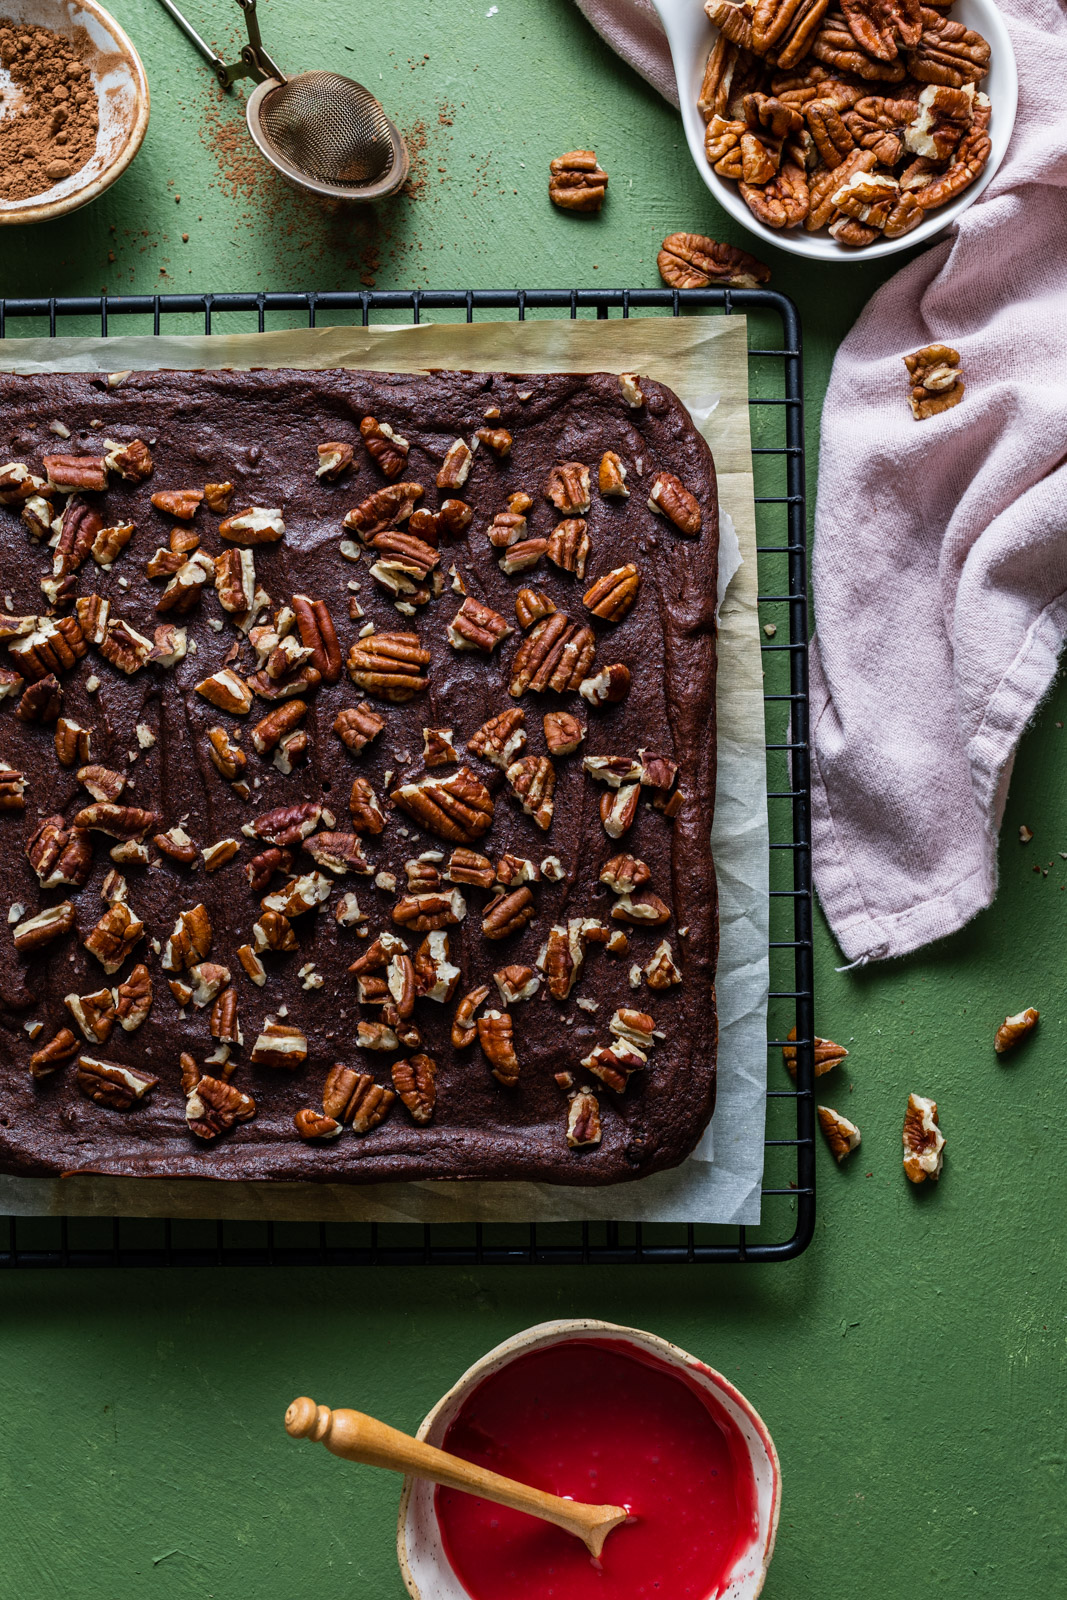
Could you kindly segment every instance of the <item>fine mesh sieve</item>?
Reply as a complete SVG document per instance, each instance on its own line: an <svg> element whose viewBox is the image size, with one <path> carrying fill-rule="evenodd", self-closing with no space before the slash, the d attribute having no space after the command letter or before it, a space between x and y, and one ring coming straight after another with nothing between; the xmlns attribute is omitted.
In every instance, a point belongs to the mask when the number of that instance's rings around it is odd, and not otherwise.
<svg viewBox="0 0 1067 1600"><path fill-rule="evenodd" d="M191 26L171 0L159 1L213 69L225 90L240 77L253 77L258 85L247 101L246 114L250 135L265 158L291 183L324 197L367 201L395 193L408 174L408 156L402 139L376 98L360 84L330 71L310 71L290 78L283 74L263 48L256 15L256 0L237 0L245 16L249 40L238 63L228 66Z"/></svg>

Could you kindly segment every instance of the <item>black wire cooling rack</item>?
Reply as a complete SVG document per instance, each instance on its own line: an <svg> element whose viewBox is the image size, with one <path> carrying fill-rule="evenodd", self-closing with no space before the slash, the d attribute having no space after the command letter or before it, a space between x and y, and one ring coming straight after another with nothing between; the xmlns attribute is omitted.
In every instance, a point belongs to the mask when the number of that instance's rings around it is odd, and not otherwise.
<svg viewBox="0 0 1067 1600"><path fill-rule="evenodd" d="M409 1225L166 1221L150 1219L0 1218L0 1266L316 1265L730 1263L784 1261L800 1255L812 1238L815 1216L812 921L810 828L807 576L801 337L797 311L789 299L770 290L694 289L279 293L0 300L0 338L63 334L244 332L277 328L414 319L473 321L487 312L525 319L663 315L746 315L748 328L752 449L756 494L770 821L770 972L766 1154L761 1225L739 1229L689 1223L459 1224ZM797 1069L795 1084L784 1074L781 1046L796 1029Z"/></svg>

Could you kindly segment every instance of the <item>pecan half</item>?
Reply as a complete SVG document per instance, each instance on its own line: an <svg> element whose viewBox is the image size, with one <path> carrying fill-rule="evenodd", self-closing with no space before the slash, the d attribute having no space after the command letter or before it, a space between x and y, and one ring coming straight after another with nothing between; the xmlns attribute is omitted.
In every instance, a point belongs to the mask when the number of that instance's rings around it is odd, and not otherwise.
<svg viewBox="0 0 1067 1600"><path fill-rule="evenodd" d="M92 848L88 831L76 827L67 829L61 815L54 815L44 819L27 841L25 853L42 886L48 888L64 885L83 887L88 880L92 869Z"/></svg>
<svg viewBox="0 0 1067 1600"><path fill-rule="evenodd" d="M360 422L360 434L367 452L386 478L391 479L397 478L405 465L409 451L408 441L400 436L386 423L379 423L374 417L366 416Z"/></svg>
<svg viewBox="0 0 1067 1600"><path fill-rule="evenodd" d="M134 1032L146 1021L153 1003L153 988L148 968L143 964L137 964L115 991L115 1015L120 1027L127 1032Z"/></svg>
<svg viewBox="0 0 1067 1600"><path fill-rule="evenodd" d="M895 61L900 53L900 47L915 48L924 30L919 0L841 0L841 10L856 41L868 56L887 62Z"/></svg>
<svg viewBox="0 0 1067 1600"><path fill-rule="evenodd" d="M108 470L106 459L102 457L80 456L57 454L43 456L42 460L48 479L49 486L66 493L84 492L100 492L107 488Z"/></svg>
<svg viewBox="0 0 1067 1600"><path fill-rule="evenodd" d="M507 709L491 718L480 727L467 743L467 749L475 755L504 770L509 766L517 753L526 746L526 736L524 728L525 714L521 707Z"/></svg>
<svg viewBox="0 0 1067 1600"><path fill-rule="evenodd" d="M590 628L573 622L565 613L556 612L536 623L521 643L512 661L509 693L516 699L527 691L542 692L549 690L560 693L576 690L592 663L595 652L595 639Z"/></svg>
<svg viewBox="0 0 1067 1600"><path fill-rule="evenodd" d="M584 518L570 518L559 523L548 538L545 554L559 568L575 575L580 579L584 579L590 547L587 524Z"/></svg>
<svg viewBox="0 0 1067 1600"><path fill-rule="evenodd" d="M385 826L385 820L372 785L366 778L358 777L353 782L349 805L353 827L358 834L380 835Z"/></svg>
<svg viewBox="0 0 1067 1600"><path fill-rule="evenodd" d="M379 532L399 524L408 518L424 492L421 484L414 482L400 482L377 491L347 513L343 521L344 528L355 530L366 543Z"/></svg>
<svg viewBox="0 0 1067 1600"><path fill-rule="evenodd" d="M696 498L674 474L661 470L655 476L649 490L648 507L652 512L666 516L679 532L691 537L699 535L703 523L699 504Z"/></svg>
<svg viewBox="0 0 1067 1600"><path fill-rule="evenodd" d="M103 638L99 646L101 653L108 662L128 676L132 676L146 664L152 654L153 644L127 622L120 619L109 621Z"/></svg>
<svg viewBox="0 0 1067 1600"><path fill-rule="evenodd" d="M502 616L472 596L467 596L447 627L447 637L452 648L460 651L477 650L488 655L509 635L514 631Z"/></svg>
<svg viewBox="0 0 1067 1600"><path fill-rule="evenodd" d="M806 170L787 154L783 157L780 167L770 181L762 185L756 185L743 181L739 183L739 192L755 216L767 226L776 229L793 228L803 222L808 213L809 188Z"/></svg>
<svg viewBox="0 0 1067 1600"><path fill-rule="evenodd" d="M497 564L507 576L531 570L547 552L549 541L542 537L524 539L510 545L505 549Z"/></svg>
<svg viewBox="0 0 1067 1600"><path fill-rule="evenodd" d="M341 711L333 723L332 731L352 753L358 755L375 739L385 726L385 719L364 702L357 706Z"/></svg>
<svg viewBox="0 0 1067 1600"><path fill-rule="evenodd" d="M509 937L522 930L532 918L536 909L532 893L528 887L523 886L499 897L491 903L482 921L482 933L488 940L495 941Z"/></svg>
<svg viewBox="0 0 1067 1600"><path fill-rule="evenodd" d="M621 621L631 608L637 596L641 581L639 569L632 563L628 563L603 575L592 584L583 596L583 603L590 612L602 620L612 622Z"/></svg>
<svg viewBox="0 0 1067 1600"><path fill-rule="evenodd" d="M363 690L395 703L403 703L428 687L428 679L417 671L429 665L431 654L420 646L416 633L385 633L371 635L353 644L348 655L348 671L354 683Z"/></svg>
<svg viewBox="0 0 1067 1600"><path fill-rule="evenodd" d="M375 1084L370 1074L362 1074L359 1078L353 1092L350 1104L351 1125L355 1133L361 1135L368 1133L384 1120L396 1098L394 1091Z"/></svg>
<svg viewBox="0 0 1067 1600"><path fill-rule="evenodd" d="M965 387L961 369L961 359L958 352L945 345L930 345L905 357L904 362L913 383L909 399L915 420L923 420L958 405L963 397Z"/></svg>
<svg viewBox="0 0 1067 1600"><path fill-rule="evenodd" d="M905 63L898 59L886 61L880 60L860 47L844 15L836 11L826 15L811 45L811 53L816 60L836 69L841 73L851 73L870 81L899 82L905 77Z"/></svg>
<svg viewBox="0 0 1067 1600"><path fill-rule="evenodd" d="M520 1065L514 1048L512 1019L509 1013L492 1009L477 1018L475 1025L479 1044L491 1067L493 1077L505 1087L513 1087L517 1084L520 1073Z"/></svg>
<svg viewBox="0 0 1067 1600"><path fill-rule="evenodd" d="M832 1108L820 1105L816 1109L820 1127L834 1156L839 1164L861 1143L861 1134L859 1128L847 1118Z"/></svg>
<svg viewBox="0 0 1067 1600"><path fill-rule="evenodd" d="M82 604L79 600L77 615L59 618L5 618L6 627L0 630L9 640L16 636L8 645L9 655L21 674L30 681L71 669L87 652L87 641L81 624Z"/></svg>
<svg viewBox="0 0 1067 1600"><path fill-rule="evenodd" d="M400 786L391 793L390 799L424 828L444 838L460 843L471 843L489 829L493 820L494 804L489 792L474 773L465 766L446 778L436 776Z"/></svg>
<svg viewBox="0 0 1067 1600"><path fill-rule="evenodd" d="M310 1108L302 1108L295 1113L293 1119L294 1126L300 1138L308 1142L323 1141L338 1137L343 1131L343 1125L333 1118L320 1114Z"/></svg>
<svg viewBox="0 0 1067 1600"><path fill-rule="evenodd" d="M211 1140L254 1117L256 1109L255 1100L224 1080L204 1074L187 1095L186 1118L190 1132L204 1140Z"/></svg>
<svg viewBox="0 0 1067 1600"><path fill-rule="evenodd" d="M912 1093L908 1099L903 1128L903 1162L905 1174L912 1183L918 1184L930 1179L936 1181L941 1174L945 1141L939 1125L938 1109L935 1101Z"/></svg>
<svg viewBox="0 0 1067 1600"><path fill-rule="evenodd" d="M809 202L805 224L806 231L813 232L828 225L837 215L832 196L856 174L871 171L875 165L874 153L865 149L855 149L836 167L814 174L809 193Z"/></svg>
<svg viewBox="0 0 1067 1600"><path fill-rule="evenodd" d="M162 820L159 813L130 806L121 806L107 802L97 802L77 812L73 826L101 832L120 840L142 839L146 832Z"/></svg>
<svg viewBox="0 0 1067 1600"><path fill-rule="evenodd" d="M72 931L75 926L75 909L72 901L63 901L17 923L13 930L13 938L16 950L21 954L31 955L54 940Z"/></svg>
<svg viewBox="0 0 1067 1600"><path fill-rule="evenodd" d="M602 1133L599 1105L596 1095L588 1091L575 1094L568 1104L566 1132L567 1145L573 1149L600 1145Z"/></svg>
<svg viewBox="0 0 1067 1600"><path fill-rule="evenodd" d="M599 881L609 887L615 894L627 896L651 882L651 873L646 863L630 854L623 853L612 856L599 873Z"/></svg>
<svg viewBox="0 0 1067 1600"><path fill-rule="evenodd" d="M338 876L353 873L365 876L371 875L374 869L364 858L360 841L355 833L323 832L315 835L304 842L304 849L318 865Z"/></svg>
<svg viewBox="0 0 1067 1600"><path fill-rule="evenodd" d="M922 32L917 44L906 56L907 67L912 77L921 82L945 85L956 88L981 80L989 70L991 51L988 42L978 33L924 5L921 9Z"/></svg>
<svg viewBox="0 0 1067 1600"><path fill-rule="evenodd" d="M532 818L540 829L547 831L551 824L554 806L553 798L556 781L555 769L549 757L528 756L512 764L506 771L507 781L522 804L524 812Z"/></svg>
<svg viewBox="0 0 1067 1600"><path fill-rule="evenodd" d="M421 1053L392 1063L391 1073L394 1089L416 1123L424 1127L432 1120L436 1099L436 1062L427 1055Z"/></svg>
<svg viewBox="0 0 1067 1600"><path fill-rule="evenodd" d="M193 488L175 490L159 491L151 495L151 504L157 509L182 521L192 521L204 497L202 490Z"/></svg>
<svg viewBox="0 0 1067 1600"><path fill-rule="evenodd" d="M219 536L228 542L248 546L278 542L284 536L285 526L281 509L251 506L236 514L227 517L217 525Z"/></svg>
<svg viewBox="0 0 1067 1600"><path fill-rule="evenodd" d="M591 503L589 466L576 462L567 462L553 467L546 481L544 495L557 509L566 515L575 514L584 515L589 509Z"/></svg>
<svg viewBox="0 0 1067 1600"><path fill-rule="evenodd" d="M446 878L451 882L469 884L483 888L491 888L495 880L495 874L492 864L486 856L464 848L456 848L451 854L445 872Z"/></svg>
<svg viewBox="0 0 1067 1600"><path fill-rule="evenodd" d="M80 1047L77 1037L69 1028L64 1027L57 1032L49 1042L31 1055L29 1064L31 1075L35 1078L42 1078L51 1074L77 1054Z"/></svg>
<svg viewBox="0 0 1067 1600"><path fill-rule="evenodd" d="M628 667L621 663L614 663L604 667L593 676L583 679L578 686L579 692L589 705L597 708L610 704L620 703L628 695L631 683L631 675Z"/></svg>
<svg viewBox="0 0 1067 1600"><path fill-rule="evenodd" d="M48 725L55 723L59 716L62 704L62 689L55 676L50 673L27 685L15 709L15 717L20 721L28 724L37 723Z"/></svg>
<svg viewBox="0 0 1067 1600"><path fill-rule="evenodd" d="M599 212L605 199L608 176L598 165L595 152L587 150L574 150L550 161L549 198L558 208L584 213Z"/></svg>
<svg viewBox="0 0 1067 1600"><path fill-rule="evenodd" d="M315 477L333 483L351 468L354 458L354 449L351 444L340 441L331 441L318 444L316 448L318 459L315 471Z"/></svg>
<svg viewBox="0 0 1067 1600"><path fill-rule="evenodd" d="M755 257L736 247L698 234L679 232L666 236L657 257L657 265L661 278L672 288L691 289L724 284L736 287L757 287L770 279L770 269Z"/></svg>
<svg viewBox="0 0 1067 1600"><path fill-rule="evenodd" d="M78 1087L84 1095L95 1103L115 1110L127 1110L151 1092L158 1084L158 1078L139 1069L124 1066L99 1058L83 1054L79 1059L76 1077Z"/></svg>
<svg viewBox="0 0 1067 1600"><path fill-rule="evenodd" d="M931 176L931 181L916 188L914 192L919 205L926 212L956 197L980 176L991 154L991 140L977 121L964 137L946 171Z"/></svg>
<svg viewBox="0 0 1067 1600"><path fill-rule="evenodd" d="M460 924L466 915L466 903L457 889L447 892L414 893L404 896L392 909L392 918L397 924L420 934Z"/></svg>

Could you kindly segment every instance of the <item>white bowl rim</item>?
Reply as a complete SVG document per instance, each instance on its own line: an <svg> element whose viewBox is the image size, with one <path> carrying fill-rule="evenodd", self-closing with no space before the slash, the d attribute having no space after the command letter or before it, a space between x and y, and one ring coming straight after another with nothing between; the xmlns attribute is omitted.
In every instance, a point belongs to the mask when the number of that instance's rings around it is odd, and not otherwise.
<svg viewBox="0 0 1067 1600"><path fill-rule="evenodd" d="M137 154L148 126L150 107L150 93L144 66L131 40L117 19L94 0L76 0L76 8L89 13L114 39L118 53L126 59L134 76L137 108L130 134L116 156L86 185L57 200L28 205L0 202L0 226L31 223L49 220L78 209L97 197L120 177ZM71 6L57 0L55 9L70 12ZM36 25L48 28L49 21L40 17Z"/></svg>
<svg viewBox="0 0 1067 1600"><path fill-rule="evenodd" d="M781 1506L781 1468L775 1445L764 1421L751 1403L731 1381L707 1363L660 1336L644 1330L592 1318L554 1319L521 1330L485 1353L456 1380L427 1413L415 1434L418 1439L425 1440L444 1408L478 1384L483 1377L531 1349L590 1335L612 1337L638 1345L663 1358L666 1365L690 1368L722 1390L750 1422L765 1453L772 1477L772 1500L765 1534L760 1530L762 1541L756 1587L752 1592L753 1600L761 1593L775 1545ZM408 1555L407 1525L410 1502L417 1480L405 1475L398 1509L397 1552L401 1573L409 1595L419 1600L420 1594Z"/></svg>
<svg viewBox="0 0 1067 1600"><path fill-rule="evenodd" d="M1017 66L1010 36L994 0L957 0L954 16L971 11L979 13L966 24L977 27L991 44L997 84L990 127L991 154L982 175L955 200L931 213L929 218L899 240L882 240L859 249L841 245L831 237L797 230L773 230L754 217L735 184L712 171L704 152L704 124L696 103L696 93L711 46L719 32L703 11L702 0L652 0L666 32L674 64L684 131L693 161L716 201L740 224L766 244L809 260L863 264L932 241L981 196L1001 165L1013 132L1018 100Z"/></svg>

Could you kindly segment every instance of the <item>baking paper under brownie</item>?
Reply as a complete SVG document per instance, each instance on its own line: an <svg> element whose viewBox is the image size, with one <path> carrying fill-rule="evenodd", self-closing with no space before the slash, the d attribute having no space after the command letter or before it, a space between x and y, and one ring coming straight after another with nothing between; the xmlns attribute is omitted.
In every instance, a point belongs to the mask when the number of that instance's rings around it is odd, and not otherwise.
<svg viewBox="0 0 1067 1600"><path fill-rule="evenodd" d="M717 909L709 838L715 782L715 613L718 530L713 459L681 404L666 387L632 376L257 371L0 377L0 545L3 549L0 779L0 1171L278 1179L514 1178L581 1184L626 1180L679 1162L694 1148L715 1104Z"/></svg>

